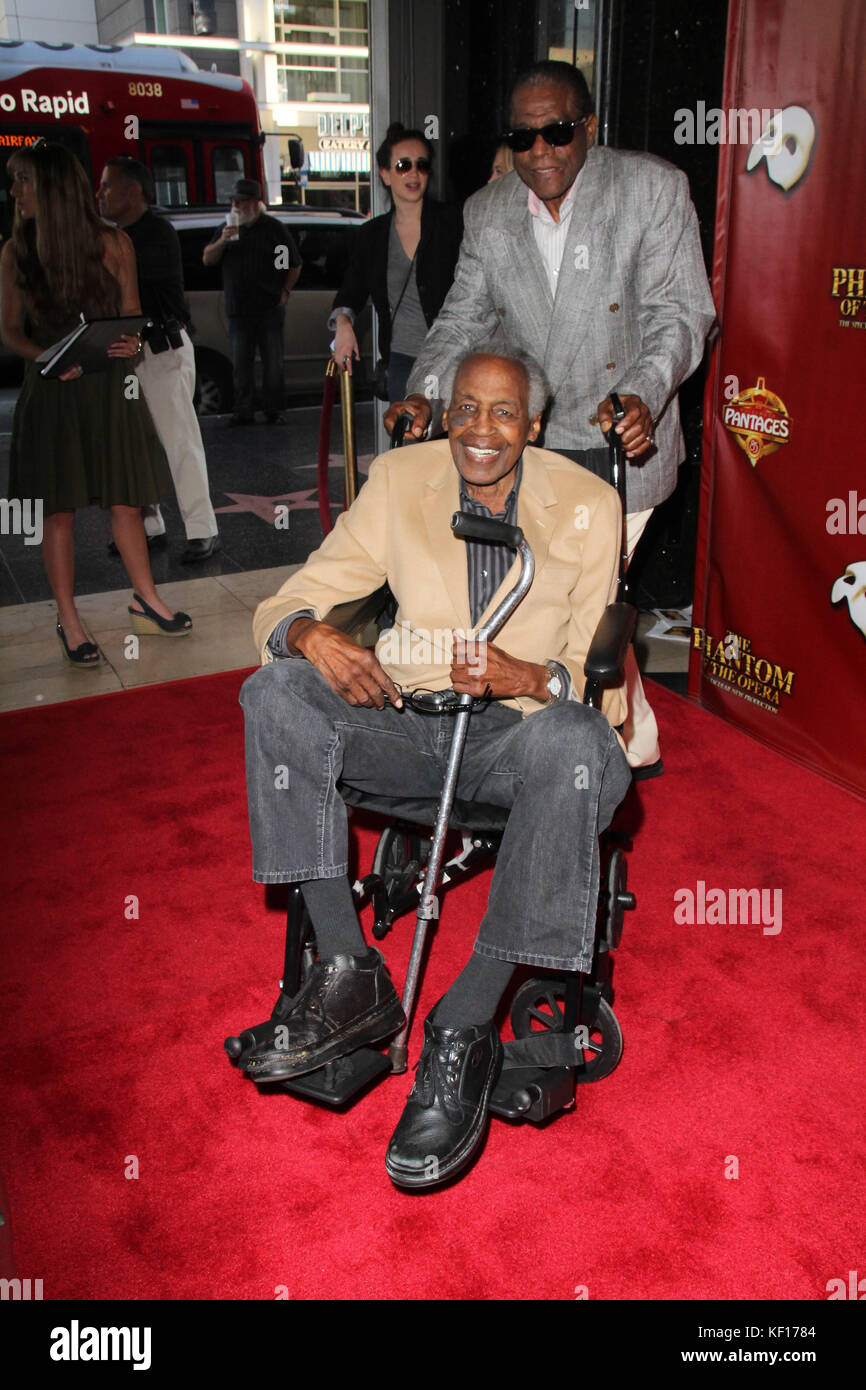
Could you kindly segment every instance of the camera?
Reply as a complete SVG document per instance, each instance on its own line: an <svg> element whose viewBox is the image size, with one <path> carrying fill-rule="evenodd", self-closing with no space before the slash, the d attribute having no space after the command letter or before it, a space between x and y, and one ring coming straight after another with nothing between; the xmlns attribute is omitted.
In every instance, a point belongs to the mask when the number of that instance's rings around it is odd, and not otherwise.
<svg viewBox="0 0 866 1390"><path fill-rule="evenodd" d="M169 318L160 324L152 323L146 331L146 340L149 344L153 354L158 354L168 350L169 348L178 349L183 346L182 325L176 318Z"/></svg>

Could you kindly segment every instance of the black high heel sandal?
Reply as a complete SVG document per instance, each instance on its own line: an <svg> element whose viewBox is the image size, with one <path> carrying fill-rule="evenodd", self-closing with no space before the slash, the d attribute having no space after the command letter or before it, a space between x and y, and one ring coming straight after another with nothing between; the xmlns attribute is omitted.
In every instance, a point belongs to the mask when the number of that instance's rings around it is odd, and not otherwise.
<svg viewBox="0 0 866 1390"><path fill-rule="evenodd" d="M96 667L100 665L100 655L98 646L92 642L87 641L82 643L74 650L70 649L59 620L56 625L56 631L64 653L65 659L75 667L80 669Z"/></svg>
<svg viewBox="0 0 866 1390"><path fill-rule="evenodd" d="M133 619L132 625L134 633L141 635L150 635L159 634L173 636L186 635L192 628L192 619L185 613L180 611L174 614L172 619L165 619L155 612L139 595L134 593L133 598L141 607L143 611L139 613L129 605L128 610Z"/></svg>

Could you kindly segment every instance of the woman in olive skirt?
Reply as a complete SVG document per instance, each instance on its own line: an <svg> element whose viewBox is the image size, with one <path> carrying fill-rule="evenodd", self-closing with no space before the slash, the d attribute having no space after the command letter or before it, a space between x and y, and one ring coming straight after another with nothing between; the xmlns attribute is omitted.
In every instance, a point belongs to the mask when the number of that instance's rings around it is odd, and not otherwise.
<svg viewBox="0 0 866 1390"><path fill-rule="evenodd" d="M171 483L168 467L145 402L128 383L141 340L124 335L108 349L106 370L85 374L74 365L58 379L43 378L34 359L85 319L140 314L134 249L126 234L101 221L85 170L72 153L57 144L41 143L17 152L8 162L16 208L12 234L0 256L0 294L3 341L26 361L25 378L13 418L9 496L42 501L44 524L42 557L58 610L57 633L66 659L79 669L98 666L101 654L84 630L74 601L74 511L79 507L95 504L111 510L113 535L133 588L132 629L142 634L185 635L193 626L187 614L171 612L158 595L151 572L140 507L156 503Z"/></svg>

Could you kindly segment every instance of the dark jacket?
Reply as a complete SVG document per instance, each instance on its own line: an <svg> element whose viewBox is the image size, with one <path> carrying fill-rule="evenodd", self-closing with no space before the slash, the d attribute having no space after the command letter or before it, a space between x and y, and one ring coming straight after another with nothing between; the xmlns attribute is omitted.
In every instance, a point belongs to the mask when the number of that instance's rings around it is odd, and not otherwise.
<svg viewBox="0 0 866 1390"><path fill-rule="evenodd" d="M161 325L174 318L185 327L189 326L190 318L184 295L184 285L181 248L178 233L167 219L148 208L136 221L123 229L132 241L136 257L139 294L142 312L156 323Z"/></svg>
<svg viewBox="0 0 866 1390"><path fill-rule="evenodd" d="M371 298L379 320L379 355L387 361L390 349L391 322L387 290L387 256L394 209L388 213L371 219L352 236L352 257L341 286L334 299L333 308L350 307L357 316ZM462 237L462 214L458 208L427 198L422 207L421 234L416 256L415 269L419 298L428 328L434 321L452 284Z"/></svg>

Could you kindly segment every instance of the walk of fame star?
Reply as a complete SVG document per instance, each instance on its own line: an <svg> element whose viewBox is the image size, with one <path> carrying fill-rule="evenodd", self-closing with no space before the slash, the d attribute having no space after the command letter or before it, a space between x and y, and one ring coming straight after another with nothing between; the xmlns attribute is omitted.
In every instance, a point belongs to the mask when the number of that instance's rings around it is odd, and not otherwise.
<svg viewBox="0 0 866 1390"><path fill-rule="evenodd" d="M214 508L217 514L250 512L258 516L269 525L273 525L277 514L276 503L286 506L289 512L296 510L317 510L316 489L310 489L272 496L224 493L233 500L234 505Z"/></svg>

